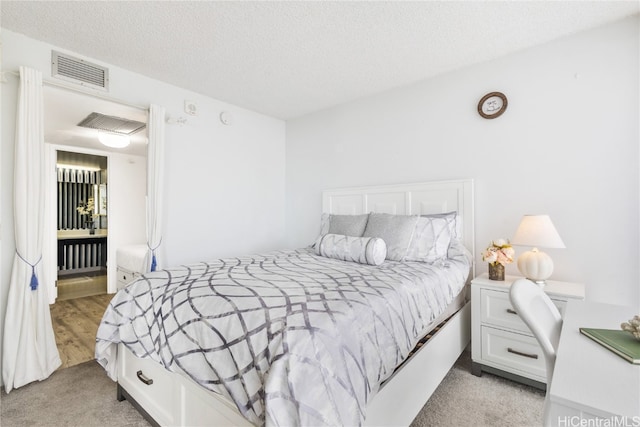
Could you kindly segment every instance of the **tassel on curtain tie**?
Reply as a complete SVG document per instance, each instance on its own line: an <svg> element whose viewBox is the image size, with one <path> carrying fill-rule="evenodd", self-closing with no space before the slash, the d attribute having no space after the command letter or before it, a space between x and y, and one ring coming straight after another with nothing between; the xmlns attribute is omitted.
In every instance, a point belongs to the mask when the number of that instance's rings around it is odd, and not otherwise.
<svg viewBox="0 0 640 427"><path fill-rule="evenodd" d="M156 249L160 246L162 242L162 237L159 242L156 246L152 248L149 243L148 241L147 243L147 247L151 250L152 254L152 257L150 271L152 272L156 271L157 265L156 255L155 253Z"/></svg>
<svg viewBox="0 0 640 427"><path fill-rule="evenodd" d="M30 287L33 292L37 289L39 283L35 272L35 267L39 264L42 259L42 254L36 263L33 264L29 263L16 249L16 253L19 258L28 265L32 268L32 274L30 282Z"/></svg>

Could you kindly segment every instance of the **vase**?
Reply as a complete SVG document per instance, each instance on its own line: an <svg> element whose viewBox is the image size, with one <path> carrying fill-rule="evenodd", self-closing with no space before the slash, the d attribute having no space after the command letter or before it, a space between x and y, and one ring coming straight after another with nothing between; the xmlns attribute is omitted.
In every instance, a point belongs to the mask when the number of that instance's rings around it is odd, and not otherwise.
<svg viewBox="0 0 640 427"><path fill-rule="evenodd" d="M497 263L490 263L488 264L489 268L489 279L491 280L500 281L504 281L505 279L505 269L504 265L501 264L496 262Z"/></svg>
<svg viewBox="0 0 640 427"><path fill-rule="evenodd" d="M88 221L89 229L89 234L91 235L95 235L95 222L93 221Z"/></svg>

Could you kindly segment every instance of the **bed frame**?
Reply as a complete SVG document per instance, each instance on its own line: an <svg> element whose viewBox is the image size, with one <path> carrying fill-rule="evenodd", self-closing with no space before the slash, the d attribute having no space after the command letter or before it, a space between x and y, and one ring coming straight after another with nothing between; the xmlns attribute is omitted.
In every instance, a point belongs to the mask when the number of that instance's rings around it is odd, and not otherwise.
<svg viewBox="0 0 640 427"><path fill-rule="evenodd" d="M232 402L221 396L203 388L184 376L166 370L154 361L135 357L121 343L118 347L118 400L127 399L154 425L225 426L247 426L251 425L237 410ZM419 412L470 341L470 303L467 303L455 314L397 370L368 404L365 425L371 426L404 425L408 426ZM323 192L323 212L339 214L358 214L372 212L399 214L427 214L457 211L459 215L458 234L467 249L474 255L473 180L456 180L409 184L327 190Z"/></svg>

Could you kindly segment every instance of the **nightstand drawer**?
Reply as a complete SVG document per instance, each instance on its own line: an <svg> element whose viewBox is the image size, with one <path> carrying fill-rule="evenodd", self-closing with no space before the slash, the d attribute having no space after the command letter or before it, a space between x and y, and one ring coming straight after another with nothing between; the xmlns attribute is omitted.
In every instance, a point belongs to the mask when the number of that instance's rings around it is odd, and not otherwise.
<svg viewBox="0 0 640 427"><path fill-rule="evenodd" d="M544 382L546 377L546 371L544 355L535 338L531 336L505 331L498 329L483 326L481 332L482 338L482 359L494 363L501 365L507 370L517 374L538 377L537 379Z"/></svg>
<svg viewBox="0 0 640 427"><path fill-rule="evenodd" d="M139 274L131 272L125 269L119 268L117 269L118 279L126 283L128 283L138 276L139 276Z"/></svg>
<svg viewBox="0 0 640 427"><path fill-rule="evenodd" d="M135 272L135 273L123 268L119 267L117 269L117 284L118 290L122 289L132 281L140 276L140 273Z"/></svg>
<svg viewBox="0 0 640 427"><path fill-rule="evenodd" d="M487 289L481 289L481 296L482 300L481 307L481 320L482 324L489 324L494 326L506 328L522 332L527 334L531 334L530 330L517 314L512 306L507 292L496 291ZM567 302L559 300L552 300L562 315Z"/></svg>

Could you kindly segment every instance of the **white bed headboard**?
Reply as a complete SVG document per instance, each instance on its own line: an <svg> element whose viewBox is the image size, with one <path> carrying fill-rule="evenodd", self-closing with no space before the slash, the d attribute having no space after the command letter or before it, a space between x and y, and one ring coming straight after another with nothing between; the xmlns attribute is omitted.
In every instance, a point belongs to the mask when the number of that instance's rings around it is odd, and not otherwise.
<svg viewBox="0 0 640 427"><path fill-rule="evenodd" d="M465 246L475 258L474 229L474 210L473 179L440 181L419 183L377 186L335 189L323 191L323 212L337 214L360 214L372 212L405 215L419 215L457 211L459 216L458 227L458 234Z"/></svg>

